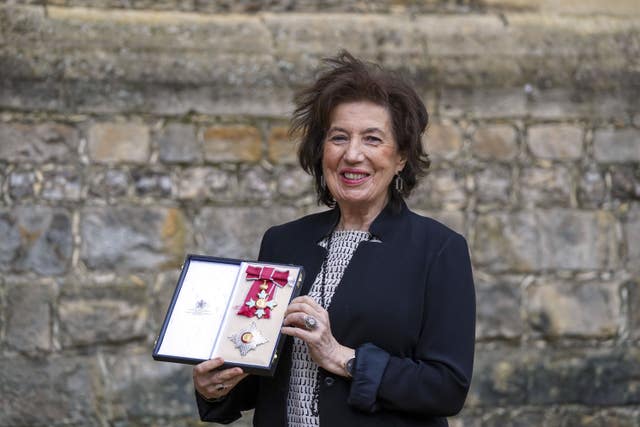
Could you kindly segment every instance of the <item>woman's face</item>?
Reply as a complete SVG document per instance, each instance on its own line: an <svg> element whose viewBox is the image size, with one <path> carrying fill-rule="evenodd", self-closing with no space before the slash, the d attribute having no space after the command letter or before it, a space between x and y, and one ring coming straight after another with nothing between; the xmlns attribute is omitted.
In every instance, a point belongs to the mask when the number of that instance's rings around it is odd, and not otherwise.
<svg viewBox="0 0 640 427"><path fill-rule="evenodd" d="M341 209L382 209L386 205L388 196L388 187L395 174L402 170L406 161L399 151L392 130L391 118L386 108L368 101L358 101L340 104L332 111L330 125L324 141L322 164L326 185Z"/></svg>

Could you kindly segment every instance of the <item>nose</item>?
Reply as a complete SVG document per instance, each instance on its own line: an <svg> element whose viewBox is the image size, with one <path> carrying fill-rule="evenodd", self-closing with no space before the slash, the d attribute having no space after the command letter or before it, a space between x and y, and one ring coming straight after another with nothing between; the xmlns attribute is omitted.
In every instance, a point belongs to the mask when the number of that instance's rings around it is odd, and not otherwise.
<svg viewBox="0 0 640 427"><path fill-rule="evenodd" d="M355 139L352 139L348 144L344 156L345 161L351 163L355 163L359 162L363 160L364 156L360 142Z"/></svg>

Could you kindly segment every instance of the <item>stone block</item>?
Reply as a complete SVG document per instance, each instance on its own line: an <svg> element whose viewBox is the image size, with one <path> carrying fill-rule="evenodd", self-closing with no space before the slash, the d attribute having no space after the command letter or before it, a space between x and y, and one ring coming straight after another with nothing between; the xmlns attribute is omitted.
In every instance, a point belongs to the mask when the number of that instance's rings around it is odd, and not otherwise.
<svg viewBox="0 0 640 427"><path fill-rule="evenodd" d="M579 127L574 125L551 124L547 125L538 125L530 127L528 131L528 146L532 154L537 157L543 159L574 160L580 158L583 152L583 130Z"/></svg>
<svg viewBox="0 0 640 427"><path fill-rule="evenodd" d="M277 190L279 194L285 197L295 199L300 199L304 195L310 195L313 201L316 199L313 178L298 166L291 166L277 171Z"/></svg>
<svg viewBox="0 0 640 427"><path fill-rule="evenodd" d="M628 327L630 336L632 340L640 340L640 276L627 282L625 286L627 293L627 299Z"/></svg>
<svg viewBox="0 0 640 427"><path fill-rule="evenodd" d="M172 178L168 172L162 171L143 169L135 169L130 172L134 183L134 187L136 195L144 197L147 196L152 196L164 198L170 197L172 192Z"/></svg>
<svg viewBox="0 0 640 427"><path fill-rule="evenodd" d="M88 144L87 148L90 159L98 163L111 163L120 162L143 163L149 160L150 146L150 142L149 127L143 124L131 123L96 123L91 126L88 133Z"/></svg>
<svg viewBox="0 0 640 427"><path fill-rule="evenodd" d="M76 201L81 199L83 186L81 170L77 167L73 166L60 166L58 167L44 168L42 172L42 184L41 197L46 200L59 201L67 200L72 201Z"/></svg>
<svg viewBox="0 0 640 427"><path fill-rule="evenodd" d="M2 357L0 362L3 367L0 371L0 384L2 384L3 408L0 412L0 425L6 426L29 425L44 425L53 426L72 425L92 427L99 427L101 424L96 413L98 394L94 387L93 375L97 367L93 358L63 355L57 355L46 358L27 358L22 356Z"/></svg>
<svg viewBox="0 0 640 427"><path fill-rule="evenodd" d="M109 355L105 358L103 375L106 386L105 397L110 403L110 415L114 421L126 424L127 420L144 419L149 417L168 418L183 416L194 417L195 406L191 376L192 366L170 363L159 363L150 357L148 347L127 349L126 353Z"/></svg>
<svg viewBox="0 0 640 427"><path fill-rule="evenodd" d="M204 157L206 161L215 162L258 162L262 156L262 139L260 133L257 128L251 126L237 125L235 126L215 126L205 129L203 135L203 145Z"/></svg>
<svg viewBox="0 0 640 427"><path fill-rule="evenodd" d="M594 135L594 155L596 159L601 162L618 162L622 163L631 162L640 162L640 131L632 128L620 129L597 129Z"/></svg>
<svg viewBox="0 0 640 427"><path fill-rule="evenodd" d="M49 283L45 284L37 283L12 283L7 285L6 326L6 334L5 339L10 348L33 354L49 353L52 349L52 337L53 323L52 310L57 293L57 287Z"/></svg>
<svg viewBox="0 0 640 427"><path fill-rule="evenodd" d="M480 340L503 339L515 339L521 336L524 330L524 322L521 315L521 307L522 295L519 278L499 277L492 277L485 274L477 273L475 278L476 290L477 312L476 338Z"/></svg>
<svg viewBox="0 0 640 427"><path fill-rule="evenodd" d="M36 171L29 168L24 169L20 168L9 173L8 180L8 193L13 200L21 200L33 198L36 195L40 185Z"/></svg>
<svg viewBox="0 0 640 427"><path fill-rule="evenodd" d="M425 151L434 159L442 159L451 160L456 158L459 154L462 148L463 140L460 130L450 123L436 123L429 126L422 139L422 144Z"/></svg>
<svg viewBox="0 0 640 427"><path fill-rule="evenodd" d="M483 205L483 208L492 207L496 205L501 206L508 204L512 192L511 171L509 167L498 165L492 165L491 167L485 168L475 174L475 192L478 204Z"/></svg>
<svg viewBox="0 0 640 427"><path fill-rule="evenodd" d="M439 209L454 210L463 208L467 203L467 196L465 188L465 177L463 173L453 169L444 169L440 170L434 170L424 177L414 189L409 199L411 205L419 209Z"/></svg>
<svg viewBox="0 0 640 427"><path fill-rule="evenodd" d="M172 207L151 207L119 206L118 207L86 208L81 212L80 230L82 242L80 256L88 268L117 271L172 268L180 265L184 255L188 231L185 217L179 209Z"/></svg>
<svg viewBox="0 0 640 427"><path fill-rule="evenodd" d="M160 160L167 163L184 163L197 162L202 159L202 150L196 136L196 130L193 125L180 123L169 123L160 131L155 136L155 141L158 147Z"/></svg>
<svg viewBox="0 0 640 427"><path fill-rule="evenodd" d="M288 134L288 127L282 126L275 126L270 129L267 142L268 144L268 155L269 161L275 164L298 164L297 152L299 143L293 139Z"/></svg>
<svg viewBox="0 0 640 427"><path fill-rule="evenodd" d="M580 179L578 183L578 192L577 197L581 206L593 208L600 207L607 195L607 188L603 172L595 165L589 165L581 172ZM640 187L639 189L639 196L640 194Z"/></svg>
<svg viewBox="0 0 640 427"><path fill-rule="evenodd" d="M106 289L101 288L92 294L88 292L78 295L65 295L60 299L58 309L60 342L65 347L121 343L137 339L143 338L147 335L146 326L148 318L148 313L143 289L123 289L119 292L110 292Z"/></svg>
<svg viewBox="0 0 640 427"><path fill-rule="evenodd" d="M636 166L623 164L610 167L611 175L611 195L616 198L622 200L640 200L640 167Z"/></svg>
<svg viewBox="0 0 640 427"><path fill-rule="evenodd" d="M550 279L548 280L539 280L527 288L526 304L527 320L530 327L539 334L554 338L565 336L583 338L613 338L618 335L621 325L621 303L619 295L620 283L610 282L566 283Z"/></svg>
<svg viewBox="0 0 640 427"><path fill-rule="evenodd" d="M179 172L178 190L178 198L185 200L201 200L212 199L218 202L228 202L234 199L237 188L237 181L235 169L206 166L208 167L195 167L187 168Z"/></svg>
<svg viewBox="0 0 640 427"><path fill-rule="evenodd" d="M596 15L600 14L609 15L615 15L625 17L638 15L637 3L632 0L615 0L606 3L596 0L573 0L561 2L557 2L552 0L485 0L484 5L490 8L495 8L501 10L511 10L521 12L525 11L530 12L536 12L546 14L559 14Z"/></svg>
<svg viewBox="0 0 640 427"><path fill-rule="evenodd" d="M475 226L476 232L473 244L474 262L493 271L507 271L530 272L550 269L571 270L590 270L614 268L619 263L617 223L613 215L604 211L582 211L566 209L549 209L524 211L509 213L491 213L478 216Z"/></svg>
<svg viewBox="0 0 640 427"><path fill-rule="evenodd" d="M543 206L544 207L567 207L570 205L573 188L572 176L568 168L560 165L554 165L550 168L538 167L530 167L522 170L519 178L520 182L520 195L521 205L525 207Z"/></svg>
<svg viewBox="0 0 640 427"><path fill-rule="evenodd" d="M94 169L89 172L89 194L94 197L109 199L107 198L126 196L131 180L130 174L127 170L121 169L101 169Z"/></svg>
<svg viewBox="0 0 640 427"><path fill-rule="evenodd" d="M529 402L534 405L563 404L574 404L608 406L637 405L640 401L640 390L637 386L640 376L640 351L635 348L618 348L618 349L545 351L544 356L533 361L530 367L529 390Z"/></svg>
<svg viewBox="0 0 640 427"><path fill-rule="evenodd" d="M628 269L635 272L640 272L640 204L634 203L627 214L623 222L624 239L626 242L626 251L627 257L626 264Z"/></svg>
<svg viewBox="0 0 640 427"><path fill-rule="evenodd" d="M41 275L60 275L66 272L70 263L73 245L71 215L64 209L39 206L24 206L15 207L9 210L5 209L0 210L0 233L3 237L3 243L0 247L0 271L7 272L34 272Z"/></svg>
<svg viewBox="0 0 640 427"><path fill-rule="evenodd" d="M273 174L264 168L259 166L241 166L239 173L239 197L244 200L252 202L272 200L276 190Z"/></svg>
<svg viewBox="0 0 640 427"><path fill-rule="evenodd" d="M426 210L414 209L410 206L413 211L424 216L429 217L438 221L457 232L464 235L466 234L466 221L464 212L457 210Z"/></svg>
<svg viewBox="0 0 640 427"><path fill-rule="evenodd" d="M471 145L471 151L474 156L483 160L500 161L509 161L514 160L518 153L517 132L512 126L506 125L486 125L476 129L473 135Z"/></svg>
<svg viewBox="0 0 640 427"><path fill-rule="evenodd" d="M515 348L504 347L499 349L493 350L478 348L475 353L474 372L470 389L466 404L466 408L483 407L510 406L526 404L527 398L527 388L529 380L529 376L527 364L530 356Z"/></svg>
<svg viewBox="0 0 640 427"><path fill-rule="evenodd" d="M78 132L72 127L63 124L46 122L38 124L6 123L0 123L0 159L15 162L32 162L36 163L53 162L66 162L77 158L77 153L79 142Z"/></svg>
<svg viewBox="0 0 640 427"><path fill-rule="evenodd" d="M272 226L296 219L299 213L294 208L275 206L253 206L251 207L204 207L197 216L195 220L195 227L202 237L198 249L211 256L254 259L257 257L262 236L267 229Z"/></svg>

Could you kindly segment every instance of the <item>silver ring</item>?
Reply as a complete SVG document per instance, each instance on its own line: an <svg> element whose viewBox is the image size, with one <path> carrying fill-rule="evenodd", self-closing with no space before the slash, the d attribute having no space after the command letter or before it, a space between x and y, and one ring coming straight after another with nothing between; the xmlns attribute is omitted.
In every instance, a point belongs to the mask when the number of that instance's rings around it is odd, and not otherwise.
<svg viewBox="0 0 640 427"><path fill-rule="evenodd" d="M304 324L306 329L310 331L314 330L318 327L318 322L316 318L312 316L308 315L305 315L304 320Z"/></svg>
<svg viewBox="0 0 640 427"><path fill-rule="evenodd" d="M220 383L215 386L216 391L222 391L226 389L227 387L227 385Z"/></svg>

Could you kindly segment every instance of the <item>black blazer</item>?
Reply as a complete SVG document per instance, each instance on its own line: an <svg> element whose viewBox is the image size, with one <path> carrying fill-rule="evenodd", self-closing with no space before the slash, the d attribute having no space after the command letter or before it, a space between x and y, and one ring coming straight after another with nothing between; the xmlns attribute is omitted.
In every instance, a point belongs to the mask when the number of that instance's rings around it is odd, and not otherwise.
<svg viewBox="0 0 640 427"><path fill-rule="evenodd" d="M332 332L339 343L356 349L357 358L353 381L321 371L319 409L321 426L447 426L446 417L458 413L463 406L471 380L475 337L475 295L468 248L464 238L436 221L413 213L404 204L399 212L394 212L387 206L369 227L374 239L361 243L354 254L334 295L329 310ZM253 376L247 377L220 403L210 403L196 396L201 420L228 423L240 417L240 411L255 408L254 426L287 426L286 403L291 362L291 341L288 337L274 378ZM339 219L339 209L334 209L269 229L263 237L259 260L303 265L307 273L301 293L306 294L319 272L326 250L317 243L329 234Z"/></svg>

